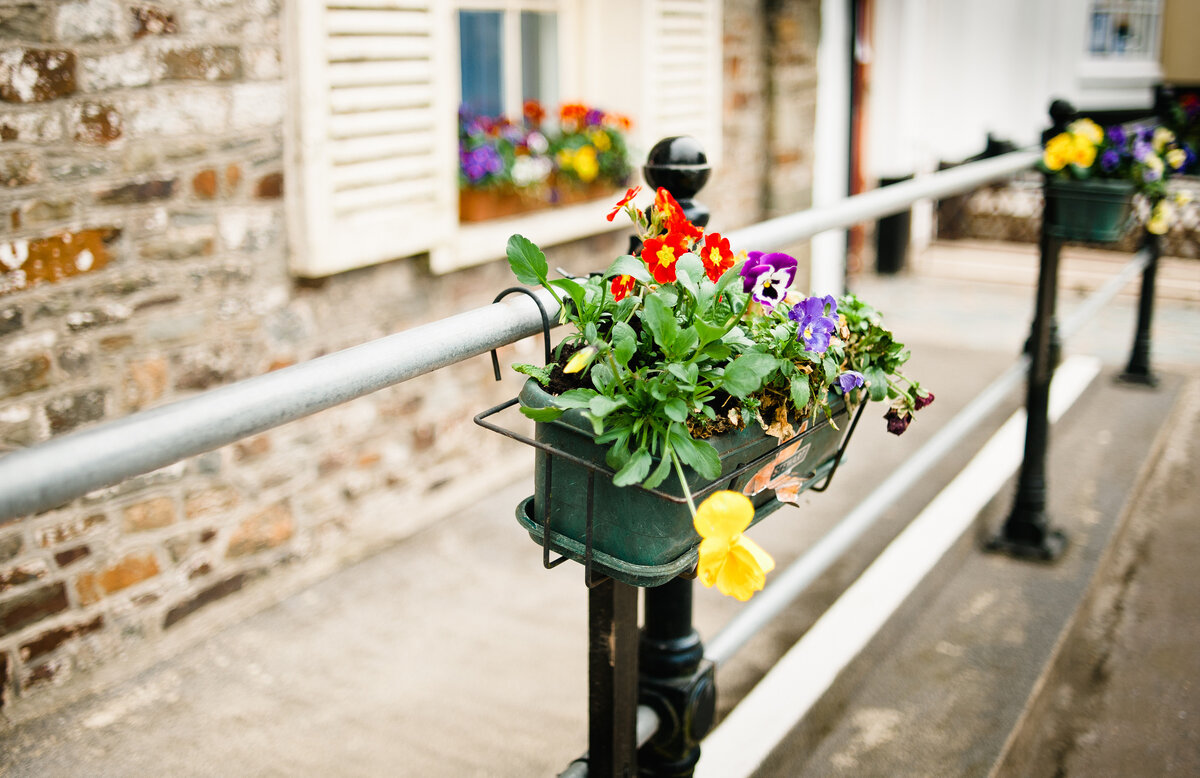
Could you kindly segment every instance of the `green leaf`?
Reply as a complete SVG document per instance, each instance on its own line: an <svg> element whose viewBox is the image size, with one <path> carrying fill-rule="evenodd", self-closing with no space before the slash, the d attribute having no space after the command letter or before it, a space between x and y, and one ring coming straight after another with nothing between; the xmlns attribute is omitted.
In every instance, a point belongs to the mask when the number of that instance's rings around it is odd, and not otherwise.
<svg viewBox="0 0 1200 778"><path fill-rule="evenodd" d="M681 423L685 422L688 416L688 406L681 398L673 398L666 403L664 407L664 412L667 417L673 421Z"/></svg>
<svg viewBox="0 0 1200 778"><path fill-rule="evenodd" d="M808 404L811 398L811 389L807 375L799 374L790 381L790 394L794 408L801 414Z"/></svg>
<svg viewBox="0 0 1200 778"><path fill-rule="evenodd" d="M764 378L777 368L778 360L771 355L759 352L747 352L736 358L726 367L722 382L722 388L731 395L740 399L758 390L761 386Z"/></svg>
<svg viewBox="0 0 1200 778"><path fill-rule="evenodd" d="M536 245L522 235L514 234L508 240L506 252L511 270L521 283L529 285L538 285L546 283L548 274L548 264L544 254Z"/></svg>
<svg viewBox="0 0 1200 778"><path fill-rule="evenodd" d="M613 326L611 333L613 341L613 350L614 356L620 365L626 366L636 352L637 346L636 332L626 322L620 321Z"/></svg>
<svg viewBox="0 0 1200 778"><path fill-rule="evenodd" d="M542 367L530 364L519 363L512 365L512 369L517 372L529 376L539 383L543 387L549 386L553 365Z"/></svg>
<svg viewBox="0 0 1200 778"><path fill-rule="evenodd" d="M639 258L629 255L622 255L615 260L605 272L604 278L610 278L620 275L630 276L643 283L651 283L651 276L644 262Z"/></svg>
<svg viewBox="0 0 1200 778"><path fill-rule="evenodd" d="M579 388L566 391L559 395L555 399L555 403L562 408L588 408L592 399L598 394L595 390L583 388Z"/></svg>
<svg viewBox="0 0 1200 778"><path fill-rule="evenodd" d="M649 452L644 448L639 448L612 478L615 486L626 486L638 483L644 480L647 476L652 463L652 458Z"/></svg>
<svg viewBox="0 0 1200 778"><path fill-rule="evenodd" d="M695 440L685 434L682 439L675 442L674 447L682 462L695 470L706 479L712 480L720 477L721 473L720 455L711 444L703 440Z"/></svg>
<svg viewBox="0 0 1200 778"><path fill-rule="evenodd" d="M520 410L522 414L536 422L548 422L559 418L563 413L565 409L553 407L536 408L524 406L521 406Z"/></svg>
<svg viewBox="0 0 1200 778"><path fill-rule="evenodd" d="M627 406L627 401L622 396L614 399L601 395L592 398L588 406L590 413L596 417L603 418L618 409Z"/></svg>
<svg viewBox="0 0 1200 778"><path fill-rule="evenodd" d="M689 252L681 256L677 261L675 266L677 281L695 298L699 296L699 283L705 276L702 260L694 254Z"/></svg>
<svg viewBox="0 0 1200 778"><path fill-rule="evenodd" d="M881 401L887 398L888 392L887 374L881 369L874 365L866 367L862 372L868 385L869 398L873 401Z"/></svg>
<svg viewBox="0 0 1200 778"><path fill-rule="evenodd" d="M576 315L581 315L585 308L585 289L573 279L563 279L556 279L548 283L551 285L563 289L571 297L576 309Z"/></svg>
<svg viewBox="0 0 1200 778"><path fill-rule="evenodd" d="M725 271L716 283L716 294L719 295L736 282L741 281L741 277L739 273L743 263L739 264Z"/></svg>
<svg viewBox="0 0 1200 778"><path fill-rule="evenodd" d="M646 297L643 310L643 320L650 330L655 342L664 352L671 351L678 336L679 326L675 319L673 310L665 303L660 295L654 294Z"/></svg>
<svg viewBox="0 0 1200 778"><path fill-rule="evenodd" d="M718 340L724 333L724 327L713 325L700 318L696 318L692 325L696 330L702 344L707 344Z"/></svg>
<svg viewBox="0 0 1200 778"><path fill-rule="evenodd" d="M671 461L668 453L665 451L662 457L652 473L642 482L642 486L649 489L653 489L659 486L665 479L671 470Z"/></svg>

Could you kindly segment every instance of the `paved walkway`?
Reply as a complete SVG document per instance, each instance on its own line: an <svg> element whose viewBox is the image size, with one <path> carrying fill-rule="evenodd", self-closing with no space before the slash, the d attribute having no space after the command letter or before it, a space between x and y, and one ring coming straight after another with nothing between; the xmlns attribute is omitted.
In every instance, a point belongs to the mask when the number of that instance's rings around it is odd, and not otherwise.
<svg viewBox="0 0 1200 778"><path fill-rule="evenodd" d="M585 592L577 566L542 571L539 551L516 526L512 509L531 489L525 480L482 499L476 512L450 520L331 578L155 667L137 678L52 716L0 732L0 775L7 776L316 776L552 776L586 747ZM844 469L829 492L809 497L801 508L782 510L755 535L783 564L800 553L1012 361L1027 333L1032 291L1018 284L903 276L857 279L854 288L884 311L893 329L915 349L912 369L939 397L904 437L896 440L865 418ZM953 474L952 466L921 483L787 613L721 670L719 709L726 712ZM1200 365L1200 309L1189 301L1164 301L1157 312L1155 356L1162 369ZM1132 334L1133 302L1114 303L1078 348L1099 353L1110 366L1123 363ZM703 635L713 635L740 606L705 590L697 593L697 623ZM993 420L950 458L961 462L1021 401L1016 392ZM1086 744L1089 728L1068 727L1077 741ZM525 448L513 443L513 456L527 456Z"/></svg>

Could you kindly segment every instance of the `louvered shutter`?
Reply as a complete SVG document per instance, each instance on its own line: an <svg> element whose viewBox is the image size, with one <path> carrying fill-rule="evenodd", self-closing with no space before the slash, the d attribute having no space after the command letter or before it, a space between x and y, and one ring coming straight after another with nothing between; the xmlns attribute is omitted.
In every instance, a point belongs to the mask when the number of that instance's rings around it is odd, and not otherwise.
<svg viewBox="0 0 1200 778"><path fill-rule="evenodd" d="M445 247L456 225L455 96L451 3L396 0L303 0L290 6L293 16L291 61L297 74L296 123L291 137L289 203L292 267L298 275L314 277Z"/></svg>
<svg viewBox="0 0 1200 778"><path fill-rule="evenodd" d="M721 156L722 126L722 59L721 0L652 0L643 5L647 35L644 66L650 88L644 97L641 121L643 128L642 137L649 143L671 135L692 135L705 147L711 163L716 164Z"/></svg>

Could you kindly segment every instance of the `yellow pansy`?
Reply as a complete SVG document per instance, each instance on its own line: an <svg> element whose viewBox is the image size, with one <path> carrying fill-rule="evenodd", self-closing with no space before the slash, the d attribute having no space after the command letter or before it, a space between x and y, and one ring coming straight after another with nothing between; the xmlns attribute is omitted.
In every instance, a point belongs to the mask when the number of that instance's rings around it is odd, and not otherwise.
<svg viewBox="0 0 1200 778"><path fill-rule="evenodd" d="M599 172L599 168L595 146L587 145L577 150L574 156L573 165L576 173L582 182L589 183L595 179Z"/></svg>
<svg viewBox="0 0 1200 778"><path fill-rule="evenodd" d="M1066 133L1062 133L1048 140L1044 151L1043 163L1046 168L1053 172L1061 170L1070 161L1073 144L1071 136Z"/></svg>
<svg viewBox="0 0 1200 778"><path fill-rule="evenodd" d="M1153 135L1152 144L1155 151L1161 154L1166 145L1174 141L1175 137L1174 133L1169 129L1160 126L1155 128Z"/></svg>
<svg viewBox="0 0 1200 778"><path fill-rule="evenodd" d="M1087 137L1080 134L1071 134L1072 142L1071 156L1070 161L1074 164L1086 168L1090 168L1096 159L1097 145Z"/></svg>
<svg viewBox="0 0 1200 778"><path fill-rule="evenodd" d="M611 140L606 132L599 130L590 130L587 135L588 138L598 151L603 152L608 151L611 147Z"/></svg>
<svg viewBox="0 0 1200 778"><path fill-rule="evenodd" d="M1156 235L1163 235L1168 231L1173 213L1171 206L1165 199L1157 203L1153 209L1151 217L1146 226L1147 231Z"/></svg>
<svg viewBox="0 0 1200 778"><path fill-rule="evenodd" d="M1094 145L1100 145L1104 139L1104 132L1101 127L1092 120L1087 118L1082 118L1071 123L1067 128L1068 132L1085 137Z"/></svg>
<svg viewBox="0 0 1200 778"><path fill-rule="evenodd" d="M1166 161L1172 168L1177 170L1183 166L1187 160L1187 153L1182 149L1176 148L1166 152Z"/></svg>
<svg viewBox="0 0 1200 778"><path fill-rule="evenodd" d="M724 594L745 602L765 585L765 575L774 568L774 560L759 545L742 534L749 527L754 515L754 506L745 495L730 491L718 491L701 503L694 518L695 529L702 539L699 549L698 578L707 587L715 586Z"/></svg>
<svg viewBox="0 0 1200 778"><path fill-rule="evenodd" d="M588 346L574 353L563 369L563 373L577 373L584 369L592 360L598 350L594 347Z"/></svg>

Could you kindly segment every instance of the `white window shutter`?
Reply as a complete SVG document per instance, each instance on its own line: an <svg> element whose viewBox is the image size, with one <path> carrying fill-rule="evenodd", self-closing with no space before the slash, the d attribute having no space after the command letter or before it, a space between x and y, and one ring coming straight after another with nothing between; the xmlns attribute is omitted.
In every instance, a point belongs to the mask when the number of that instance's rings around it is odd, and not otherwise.
<svg viewBox="0 0 1200 778"><path fill-rule="evenodd" d="M643 4L645 39L643 65L647 90L643 96L641 121L643 141L650 145L663 137L678 135L694 136L706 150L711 164L717 164L721 156L722 134L722 24L720 0L652 0Z"/></svg>
<svg viewBox="0 0 1200 778"><path fill-rule="evenodd" d="M295 121L290 137L288 188L292 270L300 276L316 277L423 252L437 252L450 243L456 223L456 86L451 4L437 0L306 0L292 4L291 63L297 76L293 104Z"/></svg>

